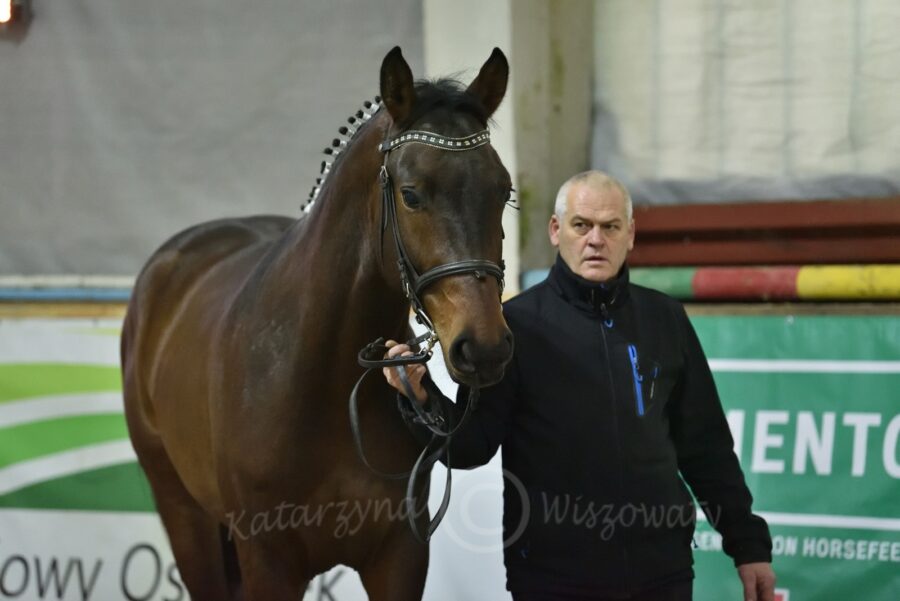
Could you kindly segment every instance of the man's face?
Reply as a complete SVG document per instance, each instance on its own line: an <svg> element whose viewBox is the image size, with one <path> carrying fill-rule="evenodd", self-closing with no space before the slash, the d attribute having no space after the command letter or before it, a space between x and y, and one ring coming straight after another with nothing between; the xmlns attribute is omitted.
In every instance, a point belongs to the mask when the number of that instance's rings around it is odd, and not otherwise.
<svg viewBox="0 0 900 601"><path fill-rule="evenodd" d="M550 242L558 249L563 260L574 273L589 281L604 282L617 275L634 243L634 222L627 219L625 201L619 189L614 186L592 186L589 181L574 184L570 187L567 198L567 209L561 221L555 214L551 217L549 228Z"/></svg>

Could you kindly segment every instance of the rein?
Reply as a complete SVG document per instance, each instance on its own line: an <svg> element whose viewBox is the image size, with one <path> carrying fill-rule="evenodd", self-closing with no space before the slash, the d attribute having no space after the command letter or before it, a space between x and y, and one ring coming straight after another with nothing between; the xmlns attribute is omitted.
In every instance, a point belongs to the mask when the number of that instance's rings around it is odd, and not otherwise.
<svg viewBox="0 0 900 601"><path fill-rule="evenodd" d="M384 234L389 223L394 238L402 290L416 316L416 321L426 328L426 332L405 343L413 349L417 349L412 356L384 358L387 350L383 337L365 346L358 354L358 364L366 370L354 386L349 403L350 422L357 453L366 467L379 476L393 480L407 479L406 498L407 519L414 536L423 544L427 543L444 517L449 506L452 481L450 462L450 446L454 435L468 420L478 401L479 387L472 385L461 420L455 426L449 423L445 424L442 417L429 415L420 407L404 369L396 370L417 420L431 431L431 439L419 455L411 470L398 473L387 473L373 467L365 455L358 411L358 392L362 383L372 370L427 363L433 355L433 347L439 341L433 322L427 314L419 296L425 288L439 279L453 275L470 273L480 280L489 275L497 279L501 292L504 286L504 265L481 259L467 259L439 265L420 274L413 265L403 243L397 217L393 182L387 167L388 154L404 144L417 143L448 151L459 152L470 150L488 144L490 140L489 131L485 130L463 137L449 137L431 132L412 130L403 133L380 144L378 148L385 155L379 176L382 193L382 221L381 225L382 249L384 245ZM416 523L414 487L420 473L427 473L443 455L447 468L444 493L440 507L423 536Z"/></svg>

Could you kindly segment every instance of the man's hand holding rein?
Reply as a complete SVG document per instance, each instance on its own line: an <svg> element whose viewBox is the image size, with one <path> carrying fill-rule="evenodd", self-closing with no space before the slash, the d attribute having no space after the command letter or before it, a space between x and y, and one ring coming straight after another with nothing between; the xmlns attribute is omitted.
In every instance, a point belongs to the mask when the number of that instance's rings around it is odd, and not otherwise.
<svg viewBox="0 0 900 601"><path fill-rule="evenodd" d="M401 394L407 395L397 370L402 369L406 369L406 375L416 396L415 400L421 405L425 404L428 398L427 392L422 384L422 379L425 375L427 370L424 364L415 364L406 366L388 367L383 368L383 373L389 384L393 387ZM414 354L408 345L399 343L393 340L387 340L386 345L389 349L385 358L392 358L400 356L409 356Z"/></svg>

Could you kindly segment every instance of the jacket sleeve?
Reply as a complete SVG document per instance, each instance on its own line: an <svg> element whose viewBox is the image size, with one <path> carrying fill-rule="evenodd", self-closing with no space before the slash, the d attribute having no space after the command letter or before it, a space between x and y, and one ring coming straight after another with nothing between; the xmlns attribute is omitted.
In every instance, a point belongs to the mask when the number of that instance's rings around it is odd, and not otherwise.
<svg viewBox="0 0 900 601"><path fill-rule="evenodd" d="M766 521L751 512L752 498L733 447L734 443L707 360L696 333L683 309L679 304L676 317L679 327L684 366L673 396L674 405L671 415L672 435L675 443L680 471L700 503L710 523L723 536L723 549L734 561L735 565L756 562L771 562L771 538Z"/></svg>
<svg viewBox="0 0 900 601"><path fill-rule="evenodd" d="M514 358L507 367L503 379L497 384L480 390L476 407L469 415L466 422L453 437L450 448L450 468L469 469L483 465L489 462L506 436L510 423L518 378ZM469 387L459 386L455 403L442 393L427 374L422 382L428 394L428 400L424 408L432 419L437 419L442 430L456 427L463 416L469 395ZM410 401L403 395L398 395L398 401L408 426L418 441L424 445L431 440L432 434L420 421L411 410ZM446 465L443 455L440 460Z"/></svg>

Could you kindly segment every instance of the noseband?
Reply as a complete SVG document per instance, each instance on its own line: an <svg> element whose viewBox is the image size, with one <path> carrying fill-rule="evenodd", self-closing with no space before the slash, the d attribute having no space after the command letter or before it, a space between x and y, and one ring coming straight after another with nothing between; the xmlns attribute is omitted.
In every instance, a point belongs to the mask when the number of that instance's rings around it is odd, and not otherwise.
<svg viewBox="0 0 900 601"><path fill-rule="evenodd" d="M449 137L426 131L409 130L380 144L378 149L385 155L379 177L382 190L381 248L383 253L384 235L389 223L393 234L402 289L414 312L417 322L426 328L426 332L406 343L411 347L418 350L414 355L384 359L387 348L382 337L360 350L357 363L367 369L355 386L350 398L350 420L357 452L363 463L373 472L389 479L408 479L406 495L407 518L414 536L423 543L428 541L448 509L451 488L450 445L453 436L467 421L478 400L478 386L471 386L465 409L459 423L442 428L444 422L442 418L427 414L418 404L404 367L411 364L424 364L431 358L433 346L438 340L433 322L427 314L419 296L429 285L444 277L470 273L481 281L487 274L497 279L501 294L504 286L504 262L496 263L482 259L468 259L446 263L419 273L412 263L403 243L397 216L393 182L386 165L389 153L405 144L422 144L445 151L462 152L484 146L490 142L489 131L485 130L463 137ZM433 436L421 453L410 471L399 473L387 473L374 468L369 462L364 452L358 412L358 391L364 379L372 370L400 366L397 372L418 422L426 426ZM443 502L424 535L420 534L416 521L415 500L415 485L418 474L429 472L443 454L447 465Z"/></svg>

